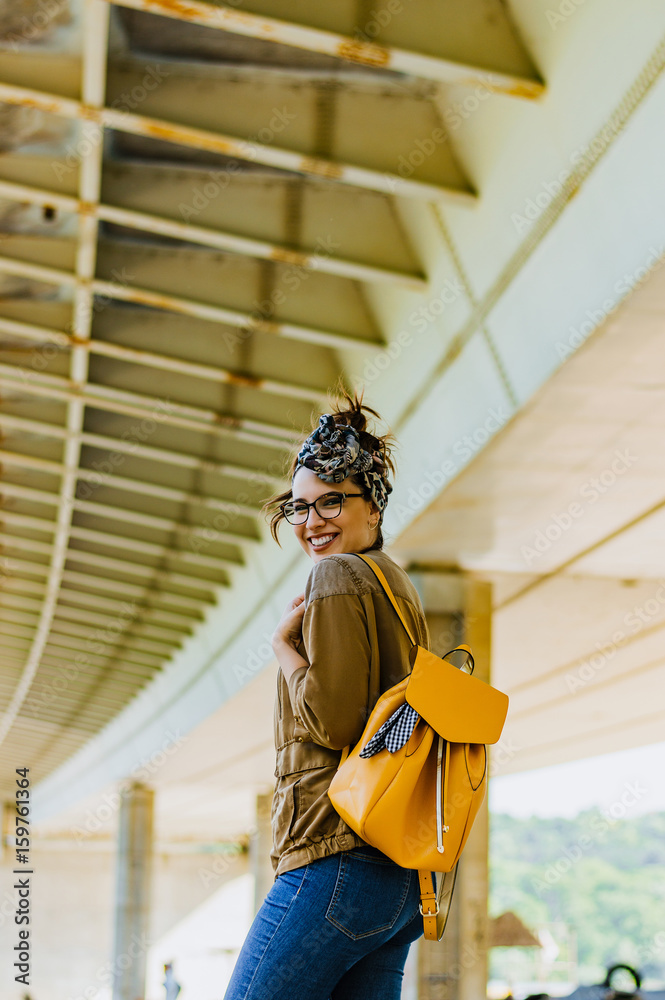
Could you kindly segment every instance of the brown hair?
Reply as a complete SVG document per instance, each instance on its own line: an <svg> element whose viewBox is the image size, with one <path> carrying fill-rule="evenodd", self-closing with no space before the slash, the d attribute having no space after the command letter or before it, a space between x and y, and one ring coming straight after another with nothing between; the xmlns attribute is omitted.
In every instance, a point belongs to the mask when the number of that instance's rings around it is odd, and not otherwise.
<svg viewBox="0 0 665 1000"><path fill-rule="evenodd" d="M362 402L364 390L359 395L355 389L352 396L341 384L334 392L330 410L333 415L336 424L353 426L358 432L361 448L370 451L379 451L387 469L394 477L395 467L392 455L394 436L391 432L381 435L375 435L367 429L367 413L381 420L377 411ZM280 522L285 519L280 507L284 502L292 498L292 488L288 489L267 499L261 507L270 516L270 528L272 536L279 546L278 530ZM367 489L360 474L351 474L351 479L362 491L365 499L372 500L371 494ZM384 542L381 526L384 512L380 510L377 539L373 548L382 549ZM291 481L296 469L297 456L301 445L291 458L288 472Z"/></svg>

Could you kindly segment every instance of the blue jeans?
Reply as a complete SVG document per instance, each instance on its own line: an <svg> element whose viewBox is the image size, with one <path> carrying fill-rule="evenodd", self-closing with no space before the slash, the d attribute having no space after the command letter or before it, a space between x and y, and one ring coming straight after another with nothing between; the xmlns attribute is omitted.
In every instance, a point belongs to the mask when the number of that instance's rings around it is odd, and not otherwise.
<svg viewBox="0 0 665 1000"><path fill-rule="evenodd" d="M419 910L418 872L401 868L374 847L364 846L315 861L277 877L255 918L237 960L224 1000L393 1000L399 1000L404 966L411 943L423 934L423 922Z"/></svg>

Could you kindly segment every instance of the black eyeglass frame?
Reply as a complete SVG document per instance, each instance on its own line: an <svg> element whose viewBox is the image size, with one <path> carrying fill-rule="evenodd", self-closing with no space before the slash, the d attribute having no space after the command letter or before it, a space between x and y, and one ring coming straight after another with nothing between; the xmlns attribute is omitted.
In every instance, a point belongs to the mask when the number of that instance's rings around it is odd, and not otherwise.
<svg viewBox="0 0 665 1000"><path fill-rule="evenodd" d="M289 500L284 502L280 507L281 512L287 521L292 524L304 524L308 521L310 509L313 507L320 517L327 520L337 518L341 513L344 502L347 498L360 497L365 497L364 493L348 493L340 491L331 491L318 497L311 503L304 500ZM318 502L331 497L338 497L343 498L340 504L340 509L336 514L326 515L320 511L317 505ZM307 507L307 513L304 520L292 521L287 514L285 509L288 504L297 503Z"/></svg>

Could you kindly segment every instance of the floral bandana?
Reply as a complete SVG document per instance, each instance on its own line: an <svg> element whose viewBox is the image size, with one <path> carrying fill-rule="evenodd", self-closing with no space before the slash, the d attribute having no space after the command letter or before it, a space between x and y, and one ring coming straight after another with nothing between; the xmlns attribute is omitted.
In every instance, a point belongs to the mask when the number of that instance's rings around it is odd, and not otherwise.
<svg viewBox="0 0 665 1000"><path fill-rule="evenodd" d="M393 488L387 477L386 467L379 451L370 452L361 448L357 430L352 425L336 423L332 414L322 414L319 420L319 425L305 441L297 457L295 473L299 467L303 466L311 470L323 481L337 483L354 474L360 475L366 488L382 513L385 508Z"/></svg>

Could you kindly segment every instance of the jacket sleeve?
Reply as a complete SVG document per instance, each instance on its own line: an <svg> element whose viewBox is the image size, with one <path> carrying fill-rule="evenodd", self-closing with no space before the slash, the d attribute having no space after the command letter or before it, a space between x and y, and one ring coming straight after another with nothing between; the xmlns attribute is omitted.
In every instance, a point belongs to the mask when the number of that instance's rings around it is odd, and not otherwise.
<svg viewBox="0 0 665 1000"><path fill-rule="evenodd" d="M368 698L371 655L366 613L362 598L356 593L336 593L314 599L308 604L303 621L303 643L310 666L297 669L289 679L288 686L293 713L302 723L316 743L337 750L356 743L364 730Z"/></svg>

